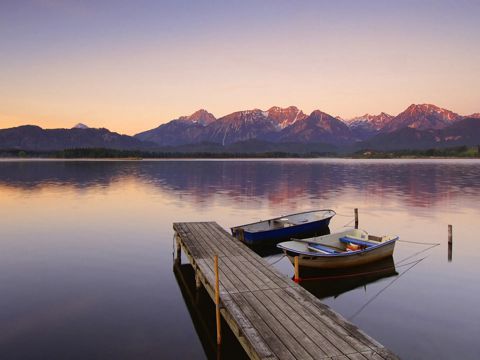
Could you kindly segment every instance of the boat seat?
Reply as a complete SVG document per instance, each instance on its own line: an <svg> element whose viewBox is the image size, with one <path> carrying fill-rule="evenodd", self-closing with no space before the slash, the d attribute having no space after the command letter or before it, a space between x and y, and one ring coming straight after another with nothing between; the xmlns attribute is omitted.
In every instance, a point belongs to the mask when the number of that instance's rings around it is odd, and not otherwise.
<svg viewBox="0 0 480 360"><path fill-rule="evenodd" d="M308 220L300 220L298 221L290 221L289 224L294 225L300 225L308 222Z"/></svg>
<svg viewBox="0 0 480 360"><path fill-rule="evenodd" d="M340 252L336 250L326 246L324 246L320 244L316 244L310 243L309 245L308 243L308 248L315 251L324 253L333 254L339 253Z"/></svg>
<svg viewBox="0 0 480 360"><path fill-rule="evenodd" d="M345 243L350 243L362 246L369 247L376 245L374 244L366 241L351 237L347 236L345 236L339 238L340 242Z"/></svg>

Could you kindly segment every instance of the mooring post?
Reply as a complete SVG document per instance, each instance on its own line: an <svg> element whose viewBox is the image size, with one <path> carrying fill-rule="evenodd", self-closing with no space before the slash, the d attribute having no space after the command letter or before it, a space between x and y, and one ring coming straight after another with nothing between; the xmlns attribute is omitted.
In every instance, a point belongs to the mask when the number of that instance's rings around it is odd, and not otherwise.
<svg viewBox="0 0 480 360"><path fill-rule="evenodd" d="M358 229L358 222L359 224L358 217L358 208L356 208L354 209L355 221L355 229Z"/></svg>
<svg viewBox="0 0 480 360"><path fill-rule="evenodd" d="M453 239L453 232L452 225L448 225L448 261L451 262L452 260Z"/></svg>
<svg viewBox="0 0 480 360"><path fill-rule="evenodd" d="M218 255L214 255L214 260L215 282L215 297L216 313L216 317L217 339L217 345L221 345L221 328L220 307L220 302L219 281L218 259Z"/></svg>
<svg viewBox="0 0 480 360"><path fill-rule="evenodd" d="M300 282L299 265L299 260L298 256L295 256L294 259L294 280L297 284L298 283Z"/></svg>

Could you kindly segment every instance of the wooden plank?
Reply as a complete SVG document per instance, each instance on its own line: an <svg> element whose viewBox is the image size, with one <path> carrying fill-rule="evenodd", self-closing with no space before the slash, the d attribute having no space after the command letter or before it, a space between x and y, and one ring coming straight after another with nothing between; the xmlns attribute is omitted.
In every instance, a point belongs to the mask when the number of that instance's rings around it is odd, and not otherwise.
<svg viewBox="0 0 480 360"><path fill-rule="evenodd" d="M370 350L374 348L374 344L362 342L356 337L357 333L348 331L342 326L344 322L339 319L331 319L331 314L326 305L322 304L319 305L315 302L310 301L305 298L308 292L299 286L298 290L289 288L283 290L290 296L291 301L297 301L301 306L298 308L303 312L305 319L313 316L323 324L325 328L325 336L329 336L334 341L338 342L337 348L341 348L347 346L350 348L349 352Z"/></svg>
<svg viewBox="0 0 480 360"><path fill-rule="evenodd" d="M288 309L288 315L282 308L278 306L278 299L274 302L270 295L275 293L265 291L267 292L253 292L252 294L255 296L259 303L263 305L270 313L285 329L288 333L289 337L297 340L300 345L307 351L312 358L324 357L328 354L321 349L324 347L317 344L321 342L322 336L320 332L312 327L306 329L302 326L303 324L296 321L290 316L293 309ZM338 350L334 348L337 354L341 354Z"/></svg>
<svg viewBox="0 0 480 360"><path fill-rule="evenodd" d="M223 260L223 264L229 268L234 274L236 274L239 279L243 282L246 287L248 291L252 291L259 290L259 286L252 280L251 275L248 271L245 271L245 268L240 268L236 266L233 262L231 258L227 257L226 257L221 260Z"/></svg>
<svg viewBox="0 0 480 360"><path fill-rule="evenodd" d="M274 316L265 305L257 299L253 293L244 293L238 294L244 297L252 308L268 325L268 326L293 355L302 359L313 359L313 356L310 355L305 348L297 339L298 334L296 332L292 323L281 323L285 319L280 316L276 312ZM280 320L276 318L280 317Z"/></svg>
<svg viewBox="0 0 480 360"><path fill-rule="evenodd" d="M214 274L213 269L209 263L209 260L205 259L197 259L197 265L205 279L210 284L214 284ZM220 270L220 294L227 294L235 292L235 288L228 280Z"/></svg>
<svg viewBox="0 0 480 360"><path fill-rule="evenodd" d="M283 343L267 324L262 317L258 315L248 302L243 298L242 294L231 295L235 302L254 326L257 331L261 336L263 341L265 341L273 351L278 358L283 359L295 359L295 357L287 348Z"/></svg>
<svg viewBox="0 0 480 360"><path fill-rule="evenodd" d="M204 248L209 250L212 254L212 257L215 253L219 256L224 256L227 254L221 248L217 246L216 242L212 241L212 237L209 238L208 235L204 234L200 224L192 224L192 230L198 231L196 233L196 237L197 241L202 242L202 244Z"/></svg>
<svg viewBox="0 0 480 360"><path fill-rule="evenodd" d="M252 281L251 275L245 273L230 260L236 256L234 255L228 254L229 249L222 249L224 256L220 258L221 268L227 275L238 291L244 291L259 290L258 286ZM200 230L200 237L204 237L202 238L205 239L205 232Z"/></svg>
<svg viewBox="0 0 480 360"><path fill-rule="evenodd" d="M282 297L282 291L273 291L265 291L265 295L273 301L284 313L304 331L306 336L310 337L314 341L330 356L335 355L340 355L346 351L352 351L348 347L343 349L339 349L326 338L324 332L324 326L318 322L314 321L310 318L306 319L304 310L295 306L296 304L285 299L285 293ZM276 293L280 293L280 296Z"/></svg>
<svg viewBox="0 0 480 360"><path fill-rule="evenodd" d="M385 347L374 339L369 336L361 330L355 325L347 321L344 317L330 309L327 305L323 304L319 299L309 292L302 288L301 289L299 293L304 296L308 302L313 304L320 308L323 314L323 319L328 319L333 324L337 325L342 334L346 336L347 340L354 339L359 342L364 344L374 351L378 351L378 349L385 349Z"/></svg>
<svg viewBox="0 0 480 360"><path fill-rule="evenodd" d="M213 246L226 255L235 253L239 252L237 246L229 240L229 234L225 232L221 233L217 231L213 224L208 224L204 223L202 224L198 224L199 229L203 234L204 238L208 238L212 245Z"/></svg>
<svg viewBox="0 0 480 360"><path fill-rule="evenodd" d="M268 358L273 359L277 358L247 317L234 301L231 298L223 302L225 308L235 322L236 323L232 326L237 329L236 335L240 338L244 337L249 340L247 346L253 348L249 351L255 352L258 357L264 359ZM225 321L229 322L227 317Z"/></svg>
<svg viewBox="0 0 480 360"><path fill-rule="evenodd" d="M287 287L295 285L287 277L279 273L276 269L272 268L270 264L258 255L251 250L244 244L238 240L228 235L219 225L215 223L214 228L216 232L219 236L223 236L227 235L228 242L234 244L238 249L237 254L241 255L246 259L244 260L251 263L253 267L260 269L267 276L280 287Z"/></svg>

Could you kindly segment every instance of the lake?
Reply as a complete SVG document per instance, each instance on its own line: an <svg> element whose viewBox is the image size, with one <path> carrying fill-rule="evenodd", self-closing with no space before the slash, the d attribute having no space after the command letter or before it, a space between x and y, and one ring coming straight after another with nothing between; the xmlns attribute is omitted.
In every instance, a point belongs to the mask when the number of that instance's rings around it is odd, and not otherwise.
<svg viewBox="0 0 480 360"><path fill-rule="evenodd" d="M348 278L331 281L306 281L302 284L335 310L404 359L477 359L480 352L480 280L480 235L474 226L480 218L480 160L351 160L315 159L311 160L58 161L0 161L0 359L200 359L216 357L213 305L205 292L195 293L192 273L188 264L174 267L172 222L216 220L224 228L285 214L315 209L333 208L337 213L330 225L331 232L352 224L354 208L359 208L360 227L377 234L397 234L404 242L397 243L392 271L362 278ZM241 348L226 330L225 341L221 351L221 358L244 358ZM287 276L293 275L293 267L283 255L272 252L265 257ZM449 261L447 247L447 224L453 224L453 251Z"/></svg>

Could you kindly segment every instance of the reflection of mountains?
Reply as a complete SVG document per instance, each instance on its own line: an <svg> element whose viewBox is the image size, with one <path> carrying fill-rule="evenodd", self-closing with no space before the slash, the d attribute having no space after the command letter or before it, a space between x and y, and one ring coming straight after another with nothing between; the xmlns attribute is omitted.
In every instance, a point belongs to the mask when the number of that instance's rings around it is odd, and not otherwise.
<svg viewBox="0 0 480 360"><path fill-rule="evenodd" d="M346 292L360 287L364 287L381 279L398 275L395 268L393 258L391 257L370 265L349 269L314 271L312 270L302 269L302 278L306 279L300 284L306 289L317 297L321 299L332 296L336 297Z"/></svg>
<svg viewBox="0 0 480 360"><path fill-rule="evenodd" d="M205 201L217 194L238 201L257 198L264 198L274 204L284 204L289 200L301 197L311 199L326 198L351 190L383 197L395 196L416 206L426 206L442 199L460 196L478 196L475 190L480 179L480 167L472 163L434 162L398 162L390 161L366 162L344 161L158 161L124 162L113 161L97 162L0 162L0 184L30 189L45 184L68 185L77 187L104 186L127 177L135 178L154 186L174 195L178 193Z"/></svg>
<svg viewBox="0 0 480 360"><path fill-rule="evenodd" d="M195 275L194 270L190 264L181 264L175 261L174 268L174 274L196 330L206 355L210 359L247 359L248 357L226 323L222 321L222 344L220 349L221 354L217 353L215 309L213 302L206 291L203 287L197 290L195 286Z"/></svg>
<svg viewBox="0 0 480 360"><path fill-rule="evenodd" d="M117 162L83 161L79 162L63 161L18 161L14 162L0 162L0 185L22 188L27 190L31 190L37 188L48 185L61 186L71 186L81 188L87 188L95 186L107 186L120 178L129 174L133 170L130 162Z"/></svg>

